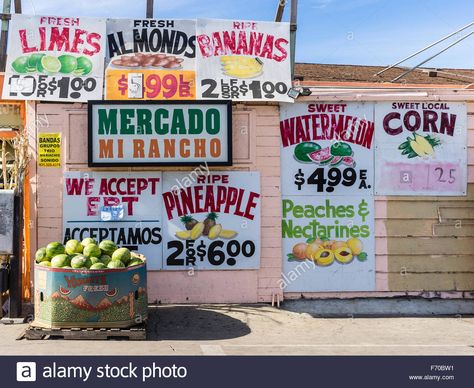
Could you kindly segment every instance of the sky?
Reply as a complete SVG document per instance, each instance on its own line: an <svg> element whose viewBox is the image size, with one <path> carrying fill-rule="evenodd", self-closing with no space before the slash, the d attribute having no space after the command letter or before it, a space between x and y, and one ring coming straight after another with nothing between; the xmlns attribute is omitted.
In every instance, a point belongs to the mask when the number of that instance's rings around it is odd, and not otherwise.
<svg viewBox="0 0 474 388"><path fill-rule="evenodd" d="M296 62L337 64L384 65L393 63L411 54L437 40L474 21L474 0L299 0L296 54ZM268 21L274 20L278 0L155 0L154 14L155 18L172 18L176 19L206 17L211 18L259 20ZM147 0L23 0L23 14L110 17L144 17ZM474 68L474 34L429 62L424 66L431 67ZM432 49L406 62L405 66L414 65L426 59L468 32L474 31L473 26ZM288 0L283 21L289 21L289 0Z"/></svg>

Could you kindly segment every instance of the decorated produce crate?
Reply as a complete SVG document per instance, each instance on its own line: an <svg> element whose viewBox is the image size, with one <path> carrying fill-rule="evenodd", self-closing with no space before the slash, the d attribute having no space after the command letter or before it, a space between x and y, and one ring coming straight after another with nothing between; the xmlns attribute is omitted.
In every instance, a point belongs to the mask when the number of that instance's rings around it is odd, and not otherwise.
<svg viewBox="0 0 474 388"><path fill-rule="evenodd" d="M50 243L47 247L41 248L36 252L34 301L35 311L34 325L49 328L88 327L115 328L126 328L142 323L147 319L147 283L146 260L143 256L112 245L112 242L102 242L98 245L93 241L84 241L80 243L71 239L65 246L56 242Z"/></svg>

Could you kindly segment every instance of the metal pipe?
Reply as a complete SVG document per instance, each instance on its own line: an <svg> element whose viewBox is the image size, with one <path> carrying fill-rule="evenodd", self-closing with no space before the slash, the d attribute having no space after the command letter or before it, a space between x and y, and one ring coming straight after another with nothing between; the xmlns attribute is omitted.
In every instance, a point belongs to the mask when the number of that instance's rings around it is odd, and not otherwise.
<svg viewBox="0 0 474 388"><path fill-rule="evenodd" d="M0 71L5 71L6 63L6 51L7 45L8 29L9 23L8 19L3 17L1 25L0 46ZM3 0L3 14L11 14L11 0Z"/></svg>
<svg viewBox="0 0 474 388"><path fill-rule="evenodd" d="M441 42L466 29L474 25L474 22L472 22L467 25L448 35L429 45L425 47L411 55L391 65L376 73L374 76L377 76L390 69L407 60L432 47Z"/></svg>
<svg viewBox="0 0 474 388"><path fill-rule="evenodd" d="M408 74L417 68L446 51L450 48L457 44L468 37L474 34L474 30L451 44L447 46L447 47L423 61L411 68L392 80L391 82L395 82L404 76Z"/></svg>
<svg viewBox="0 0 474 388"><path fill-rule="evenodd" d="M147 0L146 14L146 18L153 18L153 16L154 0Z"/></svg>
<svg viewBox="0 0 474 388"><path fill-rule="evenodd" d="M278 0L278 5L275 18L275 22L281 22L286 4L287 0Z"/></svg>
<svg viewBox="0 0 474 388"><path fill-rule="evenodd" d="M291 78L293 81L294 73L295 62L296 42L297 19L297 9L298 5L297 0L291 0L290 17L290 42L291 54L290 52L291 58Z"/></svg>

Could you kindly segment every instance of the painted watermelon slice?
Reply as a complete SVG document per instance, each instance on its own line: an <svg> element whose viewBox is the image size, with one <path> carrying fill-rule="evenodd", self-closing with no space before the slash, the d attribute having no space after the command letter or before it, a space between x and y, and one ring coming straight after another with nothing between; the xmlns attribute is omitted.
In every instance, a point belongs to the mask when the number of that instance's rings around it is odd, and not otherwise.
<svg viewBox="0 0 474 388"><path fill-rule="evenodd" d="M335 157L331 160L330 165L333 166L337 166L342 163L343 157L341 156L333 156Z"/></svg>
<svg viewBox="0 0 474 388"><path fill-rule="evenodd" d="M349 157L345 157L342 159L342 163L350 167L355 167L356 163L353 157L347 156Z"/></svg>
<svg viewBox="0 0 474 388"><path fill-rule="evenodd" d="M62 295L68 295L72 292L71 291L61 286L60 285L59 290Z"/></svg>
<svg viewBox="0 0 474 388"><path fill-rule="evenodd" d="M106 292L106 295L109 297L113 297L117 295L118 293L118 289L116 288L114 288Z"/></svg>
<svg viewBox="0 0 474 388"><path fill-rule="evenodd" d="M309 158L314 162L318 164L326 164L332 160L333 158L330 151L330 147L326 147L326 148L321 149L308 154Z"/></svg>

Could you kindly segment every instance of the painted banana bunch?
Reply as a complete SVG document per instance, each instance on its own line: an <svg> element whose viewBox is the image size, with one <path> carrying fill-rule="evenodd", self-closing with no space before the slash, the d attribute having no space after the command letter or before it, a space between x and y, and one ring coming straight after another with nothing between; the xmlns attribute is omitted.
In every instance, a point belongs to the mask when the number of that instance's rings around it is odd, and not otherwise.
<svg viewBox="0 0 474 388"><path fill-rule="evenodd" d="M440 145L440 140L429 135L423 136L414 133L413 137L408 137L406 141L401 144L398 148L402 151L402 155L406 155L408 158L421 157L426 157L434 154L434 148Z"/></svg>

